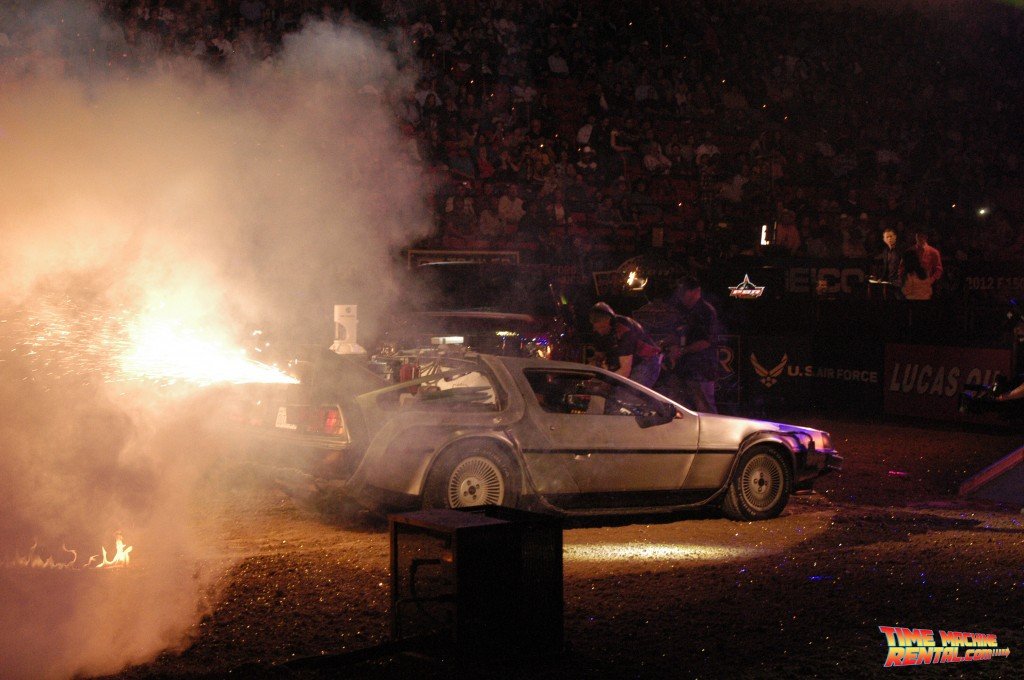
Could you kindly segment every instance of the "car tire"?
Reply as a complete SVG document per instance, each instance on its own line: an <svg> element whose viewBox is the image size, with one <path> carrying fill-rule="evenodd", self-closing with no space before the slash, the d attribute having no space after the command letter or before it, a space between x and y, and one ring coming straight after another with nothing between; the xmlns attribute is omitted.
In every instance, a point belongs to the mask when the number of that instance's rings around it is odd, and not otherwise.
<svg viewBox="0 0 1024 680"><path fill-rule="evenodd" d="M768 446L754 446L743 454L737 466L722 505L723 513L731 519L745 521L770 519L778 516L787 505L792 488L792 472L790 466L779 452Z"/></svg>
<svg viewBox="0 0 1024 680"><path fill-rule="evenodd" d="M514 466L507 455L496 445L485 442L460 445L445 452L438 458L427 477L422 498L423 508L459 508L492 505L515 507L519 499L519 477Z"/></svg>

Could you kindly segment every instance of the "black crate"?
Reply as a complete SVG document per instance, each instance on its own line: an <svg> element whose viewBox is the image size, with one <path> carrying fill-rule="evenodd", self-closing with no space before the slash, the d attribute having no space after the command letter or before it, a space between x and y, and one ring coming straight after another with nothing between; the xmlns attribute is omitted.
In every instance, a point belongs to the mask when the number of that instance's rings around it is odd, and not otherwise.
<svg viewBox="0 0 1024 680"><path fill-rule="evenodd" d="M462 510L427 510L390 516L391 554L391 620L393 640L431 635L452 644L456 651L484 652L506 656L547 656L561 652L563 640L562 542L561 524L556 518L508 508L491 506Z"/></svg>

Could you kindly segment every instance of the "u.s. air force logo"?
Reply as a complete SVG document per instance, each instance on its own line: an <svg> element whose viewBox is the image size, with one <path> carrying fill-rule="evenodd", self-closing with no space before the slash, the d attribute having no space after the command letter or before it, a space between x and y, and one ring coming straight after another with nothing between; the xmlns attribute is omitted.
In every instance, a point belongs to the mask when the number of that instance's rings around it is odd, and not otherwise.
<svg viewBox="0 0 1024 680"><path fill-rule="evenodd" d="M762 366L755 355L751 352L750 359L755 371L760 378L760 382L767 388L771 387L777 382L779 377L784 370L788 362L788 354L784 354L780 362L772 368L768 369Z"/></svg>

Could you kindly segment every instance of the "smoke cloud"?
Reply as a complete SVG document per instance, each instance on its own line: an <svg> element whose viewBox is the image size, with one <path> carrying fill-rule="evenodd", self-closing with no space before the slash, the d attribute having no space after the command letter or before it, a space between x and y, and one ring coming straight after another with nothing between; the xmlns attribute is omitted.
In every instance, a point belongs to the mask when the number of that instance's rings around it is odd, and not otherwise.
<svg viewBox="0 0 1024 680"><path fill-rule="evenodd" d="M158 313L181 327L227 339L238 338L246 328L269 325L280 334L329 347L333 303L360 303L360 329L372 327L374 312L396 294L389 280L395 252L428 229L423 177L406 152L388 103L412 88L414 73L396 61L382 37L351 23L308 22L269 57L248 61L234 56L219 70L183 57L161 56L140 69L118 66L126 28L110 24L75 2L0 9L0 271L0 596L0 677L55 678L111 672L187 643L189 630L204 612L223 552L205 523L197 490L207 486L217 457L217 389L111 379L112 348L130 341L129 320ZM117 531L133 549L129 570L83 568L90 555L112 549ZM27 566L33 557L65 568Z"/></svg>

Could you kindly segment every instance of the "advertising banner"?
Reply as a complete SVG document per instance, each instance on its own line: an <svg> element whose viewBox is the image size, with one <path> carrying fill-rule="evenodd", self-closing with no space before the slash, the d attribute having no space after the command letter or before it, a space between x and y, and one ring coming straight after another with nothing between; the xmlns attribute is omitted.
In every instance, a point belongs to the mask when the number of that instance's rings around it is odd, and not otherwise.
<svg viewBox="0 0 1024 680"><path fill-rule="evenodd" d="M720 369L716 387L716 401L721 413L730 413L735 414L739 412L741 396L741 385L738 366L742 346L740 335L719 335L719 363Z"/></svg>
<svg viewBox="0 0 1024 680"><path fill-rule="evenodd" d="M407 265L412 268L418 265L442 262L470 262L491 263L507 265L518 265L520 261L520 255L518 251L491 250L433 250L411 249L407 251Z"/></svg>
<svg viewBox="0 0 1024 680"><path fill-rule="evenodd" d="M739 256L722 263L718 268L720 289L733 284L746 273L758 284L766 286L765 295L772 298L793 297L864 300L878 300L887 297L881 288L870 284L872 276L879 274L880 262L874 258L760 258ZM1017 262L981 263L963 262L947 257L944 261L944 274L937 284L936 292L939 297L970 300L977 303L1004 303L1010 299L1024 295L1024 268Z"/></svg>
<svg viewBox="0 0 1024 680"><path fill-rule="evenodd" d="M868 342L841 345L804 336L752 336L745 339L740 363L744 388L744 400L754 407L763 406L766 411L810 409L819 406L841 406L844 410L859 411L876 410L881 398L882 366L882 345Z"/></svg>
<svg viewBox="0 0 1024 680"><path fill-rule="evenodd" d="M886 347L884 377L884 413L892 415L905 415L955 421L989 422L992 417L963 415L959 412L960 396L965 384L991 384L997 374L1009 375L1012 359L1010 349L990 349L891 344Z"/></svg>

